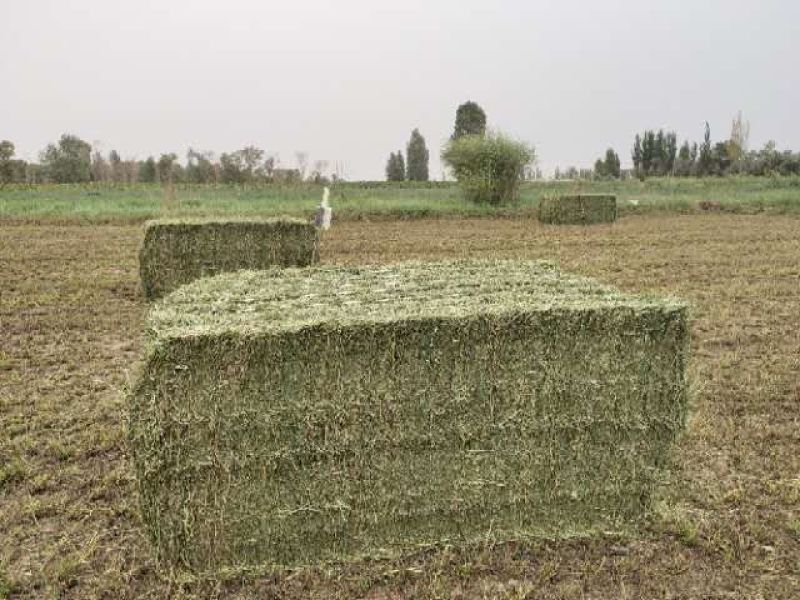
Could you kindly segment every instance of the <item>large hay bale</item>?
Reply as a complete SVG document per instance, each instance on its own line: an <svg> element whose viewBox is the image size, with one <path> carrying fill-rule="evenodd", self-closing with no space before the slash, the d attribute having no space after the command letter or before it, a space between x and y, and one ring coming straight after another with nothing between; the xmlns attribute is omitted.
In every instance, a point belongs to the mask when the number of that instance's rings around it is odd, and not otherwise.
<svg viewBox="0 0 800 600"><path fill-rule="evenodd" d="M307 266L317 261L317 233L313 224L298 219L274 218L270 219L206 219L156 220L147 222L139 256L142 287L148 299L158 298L195 279L243 269L261 269L277 266Z"/></svg>
<svg viewBox="0 0 800 600"><path fill-rule="evenodd" d="M617 218L616 196L610 195L599 195L585 194L583 195L551 196L544 197L540 200L538 214L540 222L550 224L579 224L586 225L600 223L613 223Z"/></svg>
<svg viewBox="0 0 800 600"><path fill-rule="evenodd" d="M627 295L587 279L566 275L544 263L467 262L354 268L320 267L227 274L186 285L157 304L149 314L146 359L130 395L130 441L140 491L143 520L162 558L200 571L265 563L290 566L412 549L421 544L570 534L627 526L646 512L650 495L667 461L669 446L684 425L687 408L686 367L688 331L686 309L679 301Z"/></svg>

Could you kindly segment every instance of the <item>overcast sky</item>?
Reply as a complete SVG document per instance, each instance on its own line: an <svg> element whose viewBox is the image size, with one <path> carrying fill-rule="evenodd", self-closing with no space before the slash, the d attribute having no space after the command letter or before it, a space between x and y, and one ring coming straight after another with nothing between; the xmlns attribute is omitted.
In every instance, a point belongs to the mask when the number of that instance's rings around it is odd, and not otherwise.
<svg viewBox="0 0 800 600"><path fill-rule="evenodd" d="M451 133L457 104L472 98L484 107L491 126L535 145L543 170L566 165L588 166L611 145L626 164L634 133L645 128L673 128L681 139L701 139L704 120L710 121L715 140L729 136L731 119L739 109L751 123L751 147L773 138L781 148L800 149L800 5L799 0L483 0L303 0L283 1L259 0L0 0L0 138L13 140L21 157L29 159L65 131L132 158L174 150L183 160L188 147L220 153L253 144L279 155L282 166L293 167L296 150L306 151L312 160L341 161L347 179L382 179L388 152L404 148L412 128L418 127L429 143L432 178L440 178L439 147Z"/></svg>

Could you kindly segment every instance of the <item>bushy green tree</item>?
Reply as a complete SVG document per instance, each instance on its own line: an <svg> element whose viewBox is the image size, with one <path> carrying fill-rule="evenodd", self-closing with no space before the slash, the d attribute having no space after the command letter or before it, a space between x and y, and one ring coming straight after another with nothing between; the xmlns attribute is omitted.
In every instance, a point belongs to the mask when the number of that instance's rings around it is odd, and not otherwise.
<svg viewBox="0 0 800 600"><path fill-rule="evenodd" d="M466 135L484 135L486 130L486 115L482 108L476 103L472 101L467 101L459 106L457 110L454 131L451 137L454 140Z"/></svg>
<svg viewBox="0 0 800 600"><path fill-rule="evenodd" d="M711 174L721 176L729 173L731 168L732 162L730 158L729 141L724 142L718 142L713 146L711 156Z"/></svg>
<svg viewBox="0 0 800 600"><path fill-rule="evenodd" d="M158 181L165 183L170 183L176 180L176 172L178 167L177 162L177 155L173 153L162 153L156 165Z"/></svg>
<svg viewBox="0 0 800 600"><path fill-rule="evenodd" d="M535 160L535 153L533 148L521 142L515 141L499 133L488 133L484 135L468 135L449 141L442 152L442 160L453 172L467 198L474 202L498 205L515 201L518 197L519 185L527 166Z"/></svg>
<svg viewBox="0 0 800 600"><path fill-rule="evenodd" d="M15 146L10 140L4 140L0 142L0 162L6 162L10 161L13 157L15 153Z"/></svg>
<svg viewBox="0 0 800 600"><path fill-rule="evenodd" d="M391 152L386 167L386 175L387 181L401 181L405 180L405 164L402 152L398 151L397 153Z"/></svg>
<svg viewBox="0 0 800 600"><path fill-rule="evenodd" d="M607 177L606 170L605 162L601 159L596 159L594 166L594 174L595 178L599 179L603 179Z"/></svg>
<svg viewBox="0 0 800 600"><path fill-rule="evenodd" d="M674 171L677 176L687 176L691 175L694 169L694 159L691 146L688 141L685 141L678 152L677 158Z"/></svg>
<svg viewBox="0 0 800 600"><path fill-rule="evenodd" d="M613 179L619 179L621 174L621 165L619 157L613 148L608 148L605 154L604 158L599 159L595 162L593 176L600 179L610 178Z"/></svg>
<svg viewBox="0 0 800 600"><path fill-rule="evenodd" d="M236 152L240 155L243 172L243 176L246 183L250 183L262 177L262 163L265 154L264 150L254 146L247 146Z"/></svg>
<svg viewBox="0 0 800 600"><path fill-rule="evenodd" d="M217 169L213 159L213 154L210 152L202 152L189 148L187 153L186 174L187 181L194 183L215 183L217 178Z"/></svg>
<svg viewBox="0 0 800 600"><path fill-rule="evenodd" d="M139 164L139 181L145 183L153 183L157 181L157 166L154 157L150 156Z"/></svg>
<svg viewBox="0 0 800 600"><path fill-rule="evenodd" d="M239 152L233 152L231 153L222 153L220 156L220 177L223 183L233 183L240 184L245 182L244 163L242 156Z"/></svg>
<svg viewBox="0 0 800 600"><path fill-rule="evenodd" d="M425 139L420 133L418 129L414 129L406 149L406 178L410 181L429 181L429 152L426 146Z"/></svg>
<svg viewBox="0 0 800 600"><path fill-rule="evenodd" d="M0 183L11 183L15 180L14 173L14 164L13 157L15 153L15 145L10 141L4 140L0 142Z"/></svg>
<svg viewBox="0 0 800 600"><path fill-rule="evenodd" d="M58 183L81 183L91 181L91 145L75 135L63 134L57 144L49 144L41 154L40 160L49 180Z"/></svg>
<svg viewBox="0 0 800 600"><path fill-rule="evenodd" d="M619 179L621 174L621 163L618 155L613 148L608 148L605 155L604 166L605 176L615 179Z"/></svg>
<svg viewBox="0 0 800 600"><path fill-rule="evenodd" d="M664 176L672 173L674 169L677 155L677 135L673 132L666 132L662 129L657 132L652 130L646 130L640 135L636 134L632 154L635 174L640 178L648 176Z"/></svg>

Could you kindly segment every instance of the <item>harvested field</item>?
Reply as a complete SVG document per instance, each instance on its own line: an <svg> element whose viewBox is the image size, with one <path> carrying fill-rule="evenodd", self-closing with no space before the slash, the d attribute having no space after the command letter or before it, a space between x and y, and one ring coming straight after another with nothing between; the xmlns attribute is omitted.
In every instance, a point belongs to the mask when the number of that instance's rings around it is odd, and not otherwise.
<svg viewBox="0 0 800 600"><path fill-rule="evenodd" d="M136 598L189 597L259 598L398 597L675 598L793 598L800 587L800 222L794 217L709 215L628 217L613 226L545 228L530 219L435 220L337 223L323 240L321 262L328 264L379 264L411 259L490 258L544 259L627 290L672 293L692 303L692 371L697 391L687 435L679 442L677 473L664 492L659 516L635 538L613 537L427 549L403 559L222 581L189 581L158 571L138 516L132 471L126 449L122 387L141 349L145 300L138 288L137 257L141 225L110 226L0 225L0 583L0 598Z"/></svg>

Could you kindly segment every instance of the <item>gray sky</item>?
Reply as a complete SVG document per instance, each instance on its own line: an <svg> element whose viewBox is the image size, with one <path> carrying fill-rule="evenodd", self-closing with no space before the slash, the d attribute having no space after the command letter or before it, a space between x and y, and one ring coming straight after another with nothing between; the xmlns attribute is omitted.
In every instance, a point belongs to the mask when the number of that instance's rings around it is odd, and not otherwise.
<svg viewBox="0 0 800 600"><path fill-rule="evenodd" d="M774 138L780 148L800 149L800 2L796 0L495 0L400 0L389 3L376 0L159 0L0 0L0 139L12 139L21 157L29 159L65 131L132 158L173 150L184 158L187 147L224 152L254 144L279 155L282 166L293 166L295 150L305 150L312 160L342 161L348 179L381 179L389 152L404 148L412 128L420 127L431 153L431 177L440 178L439 147L451 132L457 105L470 98L484 106L491 126L535 145L544 170L560 165L589 166L611 144L628 164L633 135L644 128L669 127L682 139L701 140L704 120L710 121L715 140L729 136L731 119L739 109L751 123L751 147Z"/></svg>

